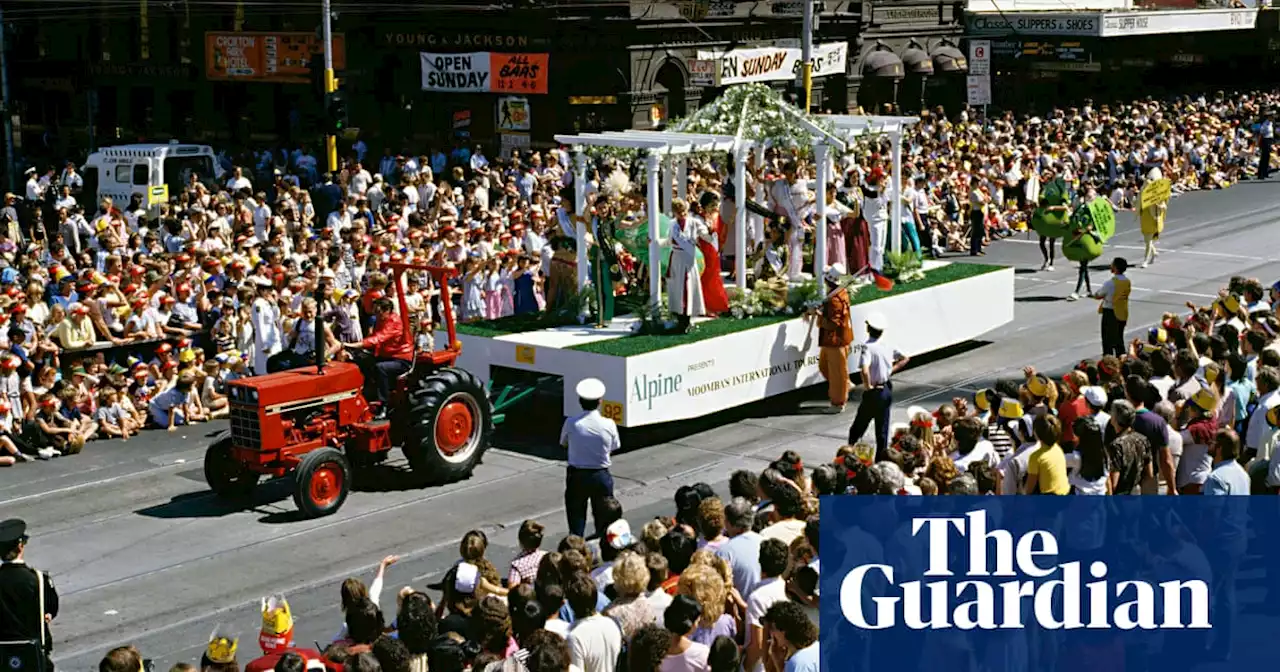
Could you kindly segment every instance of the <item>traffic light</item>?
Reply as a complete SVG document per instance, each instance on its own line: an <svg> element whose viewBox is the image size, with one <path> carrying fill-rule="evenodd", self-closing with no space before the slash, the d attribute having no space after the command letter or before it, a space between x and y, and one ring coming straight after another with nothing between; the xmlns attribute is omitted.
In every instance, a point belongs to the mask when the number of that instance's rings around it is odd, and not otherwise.
<svg viewBox="0 0 1280 672"><path fill-rule="evenodd" d="M334 91L326 95L326 116L330 135L341 135L347 127L348 121L347 102L343 91Z"/></svg>

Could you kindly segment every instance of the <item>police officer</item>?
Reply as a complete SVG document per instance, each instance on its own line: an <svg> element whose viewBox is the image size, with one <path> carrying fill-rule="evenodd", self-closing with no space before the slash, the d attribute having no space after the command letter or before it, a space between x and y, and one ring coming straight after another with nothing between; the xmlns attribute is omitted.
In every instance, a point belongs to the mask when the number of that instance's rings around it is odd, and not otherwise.
<svg viewBox="0 0 1280 672"><path fill-rule="evenodd" d="M23 555L28 540L25 521L10 518L0 523L0 659L9 669L24 672L51 672L53 668L51 659L52 639L48 624L58 613L59 606L57 592L48 576L30 567L25 563Z"/></svg>
<svg viewBox="0 0 1280 672"><path fill-rule="evenodd" d="M561 432L561 445L566 448L568 465L565 495L566 512L570 534L584 536L587 506L589 501L597 535L602 535L601 523L605 500L613 495L614 484L610 473L611 453L620 448L620 439L615 422L600 413L599 407L606 390L602 381L594 378L581 380L575 389L583 413L566 419Z"/></svg>
<svg viewBox="0 0 1280 672"><path fill-rule="evenodd" d="M884 461L887 457L892 399L892 389L891 376L905 366L909 359L881 338L887 327L887 320L881 313L873 312L866 318L865 323L869 338L861 347L858 362L858 369L861 373L863 390L856 416L850 428L848 440L850 445L859 442L868 427L874 421L876 446L876 461Z"/></svg>

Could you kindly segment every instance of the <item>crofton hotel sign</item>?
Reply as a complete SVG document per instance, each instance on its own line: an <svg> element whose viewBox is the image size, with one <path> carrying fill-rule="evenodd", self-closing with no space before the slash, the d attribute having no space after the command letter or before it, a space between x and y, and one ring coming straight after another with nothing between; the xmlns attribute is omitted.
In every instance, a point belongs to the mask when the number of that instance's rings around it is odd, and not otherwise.
<svg viewBox="0 0 1280 672"><path fill-rule="evenodd" d="M1256 26L1257 9L1204 9L1194 10L1060 13L1056 12L1032 12L996 14L980 13L970 14L967 20L970 33L974 35L1000 35L1113 37L1252 29Z"/></svg>

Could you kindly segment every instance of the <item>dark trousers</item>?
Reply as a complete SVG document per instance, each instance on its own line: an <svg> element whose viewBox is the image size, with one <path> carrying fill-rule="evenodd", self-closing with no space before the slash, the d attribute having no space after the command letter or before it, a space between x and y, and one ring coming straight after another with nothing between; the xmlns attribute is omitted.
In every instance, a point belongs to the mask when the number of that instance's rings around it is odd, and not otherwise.
<svg viewBox="0 0 1280 672"><path fill-rule="evenodd" d="M859 402L857 413L849 431L849 444L853 445L860 441L868 427L874 420L877 461L887 459L887 452L892 401L892 384L887 382L884 386L873 388L864 392Z"/></svg>
<svg viewBox="0 0 1280 672"><path fill-rule="evenodd" d="M977 256L982 250L982 245L985 235L985 220L981 211L974 210L970 212L969 218L970 222L969 234L970 238L970 256Z"/></svg>
<svg viewBox="0 0 1280 672"><path fill-rule="evenodd" d="M271 373L303 367L310 363L316 362L313 354L311 356L298 354L291 350L284 350L268 358L267 368L269 373Z"/></svg>
<svg viewBox="0 0 1280 672"><path fill-rule="evenodd" d="M1259 179L1266 179L1269 175L1271 171L1271 154L1273 143L1273 139L1267 138L1260 139L1259 148L1260 152L1258 174Z"/></svg>
<svg viewBox="0 0 1280 672"><path fill-rule="evenodd" d="M1105 308L1102 310L1101 327L1101 336L1104 355L1114 355L1122 358L1125 350L1124 341L1124 334L1126 322L1118 320L1113 309Z"/></svg>
<svg viewBox="0 0 1280 672"><path fill-rule="evenodd" d="M1092 291L1089 274L1089 269L1087 260L1079 262L1077 283L1074 291L1078 295L1083 287L1086 293L1091 295Z"/></svg>
<svg viewBox="0 0 1280 672"><path fill-rule="evenodd" d="M411 366L410 362L400 359L388 358L386 359L378 359L374 365L376 386L379 399L384 405L389 402L393 383L398 377L410 370Z"/></svg>
<svg viewBox="0 0 1280 672"><path fill-rule="evenodd" d="M569 466L567 472L565 495L565 504L569 530L570 534L585 538L587 507L589 502L596 534L602 536L605 531L600 526L606 498L613 496L614 483L611 475L607 468L595 469L585 469Z"/></svg>

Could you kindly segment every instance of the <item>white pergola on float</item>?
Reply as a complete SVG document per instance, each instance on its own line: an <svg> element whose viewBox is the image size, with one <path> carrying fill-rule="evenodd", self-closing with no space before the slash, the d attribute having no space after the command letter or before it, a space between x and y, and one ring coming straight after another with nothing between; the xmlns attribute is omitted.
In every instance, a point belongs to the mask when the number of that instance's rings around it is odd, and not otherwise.
<svg viewBox="0 0 1280 672"><path fill-rule="evenodd" d="M819 383L817 334L810 321L800 317L776 321L742 322L742 329L697 340L676 336L631 336L637 317L619 316L603 328L576 325L497 335L472 334L460 324L458 337L464 346L458 364L489 382L500 369L562 377L567 392L588 376L603 380L607 391L601 410L627 428L701 417ZM744 136L742 124L735 135L647 131L626 131L556 136L556 141L575 148L575 185L585 184L588 162L586 147L605 147L643 151L649 237L649 295L657 302L664 288L656 270L670 242L659 238L659 215L670 214L672 197L686 198L688 157L694 153L721 152L732 156L735 191L735 278L739 290L746 292L746 166L751 152L764 144ZM891 324L889 336L900 351L913 356L972 339L1013 320L1013 269L1000 269L852 305L852 319L858 339L865 338L861 324L872 311L885 315ZM893 185L901 185L901 134L915 120L895 117L827 117L835 132L827 131L795 112L798 124L810 134L817 166L830 166L833 151L848 151L847 141L868 134L888 134L893 144ZM585 225L577 225L577 278L580 289L589 283ZM815 217L815 268L826 268L826 217ZM892 249L901 249L901 199L893 199ZM816 199L819 213L825 212L828 170L817 170ZM570 391L562 399L566 416L580 411ZM575 188L575 211L585 211L585 191ZM603 344L632 338L636 347L612 348ZM757 152L756 160L763 163L763 152Z"/></svg>

